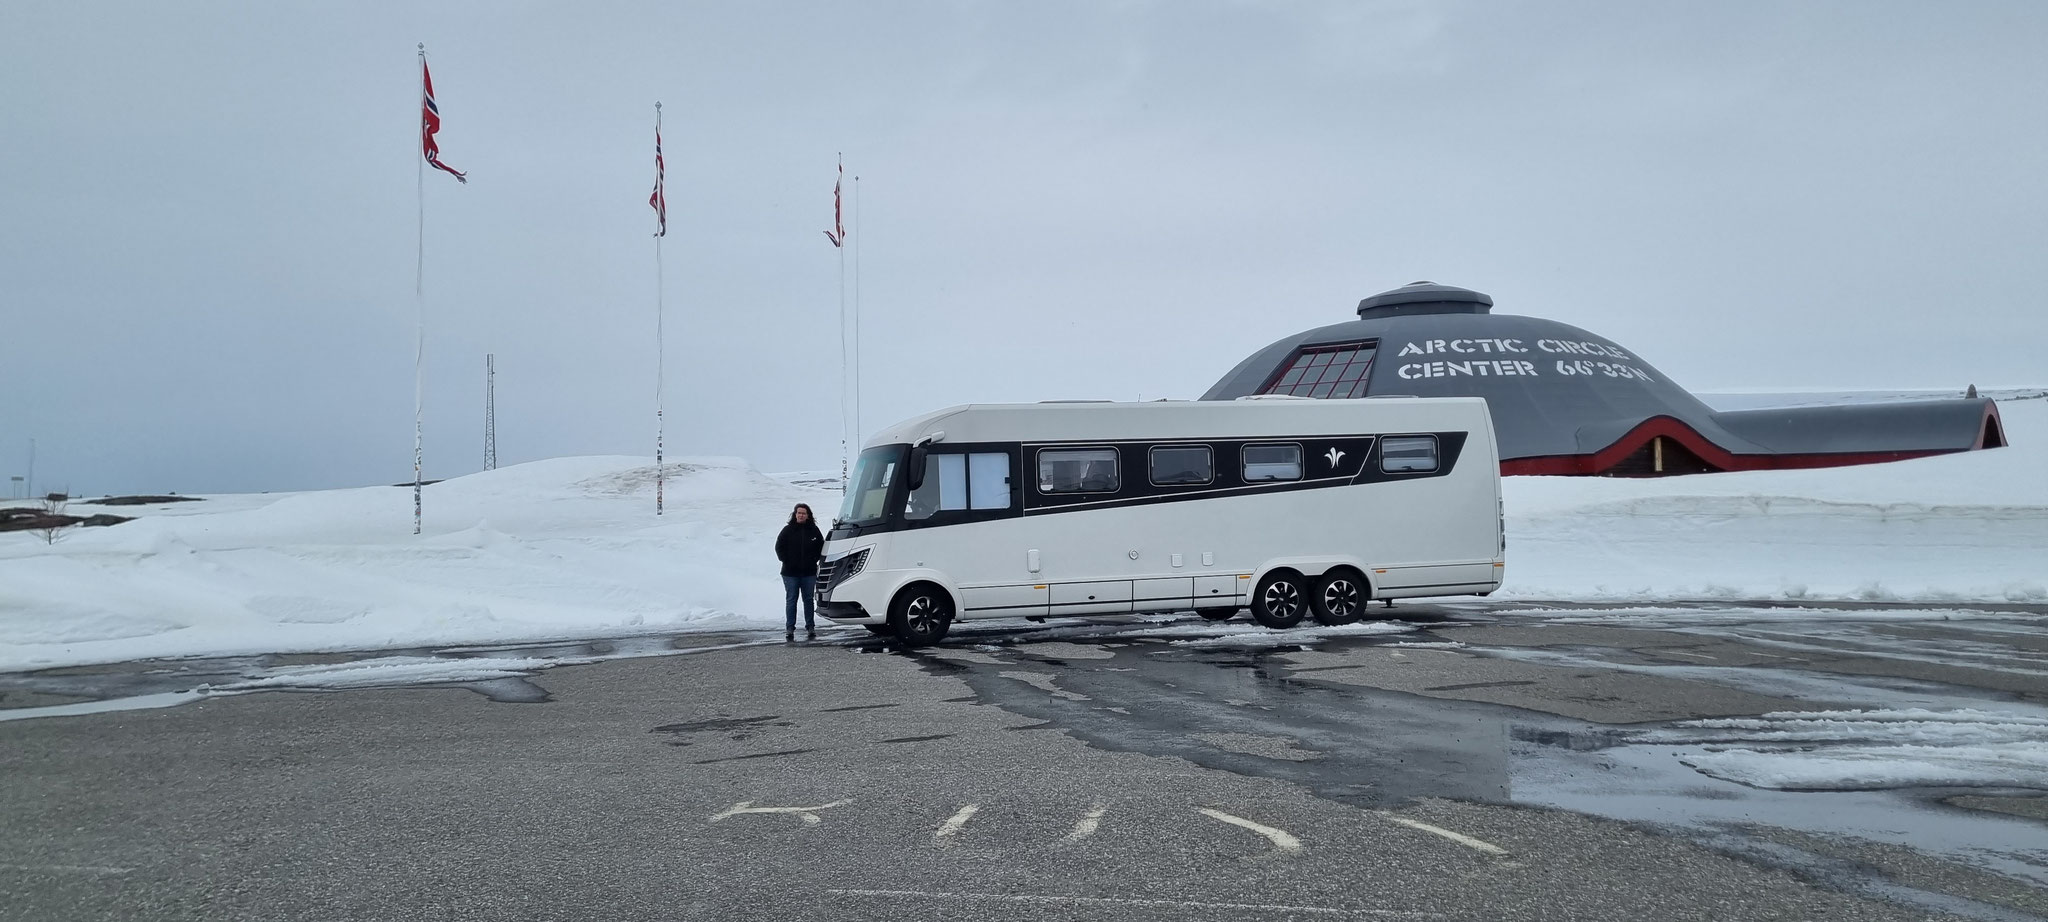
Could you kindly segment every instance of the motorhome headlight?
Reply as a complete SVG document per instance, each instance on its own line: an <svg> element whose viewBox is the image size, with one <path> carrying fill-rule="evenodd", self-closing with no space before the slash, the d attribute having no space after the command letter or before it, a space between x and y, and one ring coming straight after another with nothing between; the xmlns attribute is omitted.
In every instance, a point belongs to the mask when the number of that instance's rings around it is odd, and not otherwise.
<svg viewBox="0 0 2048 922"><path fill-rule="evenodd" d="M832 587L859 573L864 568L871 548L862 548L835 559L822 561L819 565L816 586L820 598L827 597Z"/></svg>

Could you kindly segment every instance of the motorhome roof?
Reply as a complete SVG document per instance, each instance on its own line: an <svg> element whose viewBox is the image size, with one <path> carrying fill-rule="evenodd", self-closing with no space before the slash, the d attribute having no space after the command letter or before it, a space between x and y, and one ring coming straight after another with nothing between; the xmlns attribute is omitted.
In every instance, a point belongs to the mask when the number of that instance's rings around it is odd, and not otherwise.
<svg viewBox="0 0 2048 922"><path fill-rule="evenodd" d="M942 409L888 426L867 440L864 447L908 443L938 434L940 443L993 441L1110 440L1362 432L1428 431L1444 427L1445 421L1485 420L1485 400L1474 396L1387 401L1368 398L1331 400L1186 401L997 404L969 404Z"/></svg>

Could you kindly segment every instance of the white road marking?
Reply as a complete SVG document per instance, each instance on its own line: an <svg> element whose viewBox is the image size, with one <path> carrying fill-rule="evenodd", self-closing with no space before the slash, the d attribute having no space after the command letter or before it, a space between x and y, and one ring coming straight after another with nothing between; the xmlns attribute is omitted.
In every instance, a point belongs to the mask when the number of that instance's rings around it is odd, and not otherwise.
<svg viewBox="0 0 2048 922"><path fill-rule="evenodd" d="M1710 655L1688 653L1674 650L1663 650L1659 651L1654 651L1670 655L1700 659L1710 661L1718 661L1718 658Z"/></svg>
<svg viewBox="0 0 2048 922"><path fill-rule="evenodd" d="M170 707L206 698L208 693L193 691L182 691L151 694L106 700L77 702L66 704L16 708L0 710L0 721L6 721L35 718L73 716L113 711Z"/></svg>
<svg viewBox="0 0 2048 922"><path fill-rule="evenodd" d="M1496 845L1439 827L1410 819L1383 813L1385 818L1397 823L1440 836L1467 847L1489 854L1503 856L1509 854L1507 850Z"/></svg>
<svg viewBox="0 0 2048 922"><path fill-rule="evenodd" d="M944 839L957 833L979 809L977 805L970 804L963 807L944 823L935 833L935 838Z"/></svg>
<svg viewBox="0 0 2048 922"><path fill-rule="evenodd" d="M1074 842L1085 838L1093 834L1098 828L1100 819L1106 812L1106 807L1097 804L1077 822L1074 828L1066 838L1066 842Z"/></svg>
<svg viewBox="0 0 2048 922"><path fill-rule="evenodd" d="M732 816L743 814L792 814L798 816L806 825L818 825L823 821L814 812L840 806L852 802L849 800L842 800L816 806L754 807L752 801L742 802L710 818L709 822L716 823Z"/></svg>
<svg viewBox="0 0 2048 922"><path fill-rule="evenodd" d="M1354 916L1440 918L1442 913L1422 911L1366 908L1348 909L1343 908L1276 904L1227 903L1183 900L1112 898L961 892L939 892L899 890L830 889L829 894L889 898L908 897L953 900L983 900L1005 902L1068 905L1169 907L1190 909L1255 911L1339 917Z"/></svg>
<svg viewBox="0 0 2048 922"><path fill-rule="evenodd" d="M1306 851L1299 840L1287 832L1246 819L1209 808L1198 808L1199 812L1214 819L1254 831L1268 838L1279 851L1292 855L1299 854Z"/></svg>

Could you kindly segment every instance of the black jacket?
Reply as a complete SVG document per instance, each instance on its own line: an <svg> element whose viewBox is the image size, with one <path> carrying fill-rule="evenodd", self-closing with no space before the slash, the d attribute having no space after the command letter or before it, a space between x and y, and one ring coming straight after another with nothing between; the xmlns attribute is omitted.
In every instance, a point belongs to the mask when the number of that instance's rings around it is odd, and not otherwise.
<svg viewBox="0 0 2048 922"><path fill-rule="evenodd" d="M822 553L825 539L815 522L785 524L776 541L777 558L782 562L781 573L785 576L815 576Z"/></svg>

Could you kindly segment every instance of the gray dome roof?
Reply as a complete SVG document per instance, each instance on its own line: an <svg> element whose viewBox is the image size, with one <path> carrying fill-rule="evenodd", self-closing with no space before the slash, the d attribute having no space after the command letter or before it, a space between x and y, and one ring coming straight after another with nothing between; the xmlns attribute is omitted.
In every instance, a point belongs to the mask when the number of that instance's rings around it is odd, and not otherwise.
<svg viewBox="0 0 2048 922"><path fill-rule="evenodd" d="M1366 374L1366 395L1481 396L1488 400L1505 469L1517 473L1597 473L1612 470L1616 461L1663 435L1698 457L1704 470L1856 463L2004 444L1994 404L1982 398L1717 413L1632 351L1579 327L1541 318L1491 313L1492 298L1478 291L1420 281L1361 300L1356 319L1285 337L1252 354L1215 383L1200 399L1221 401L1263 392L1289 369L1301 349L1368 342L1377 346Z"/></svg>

